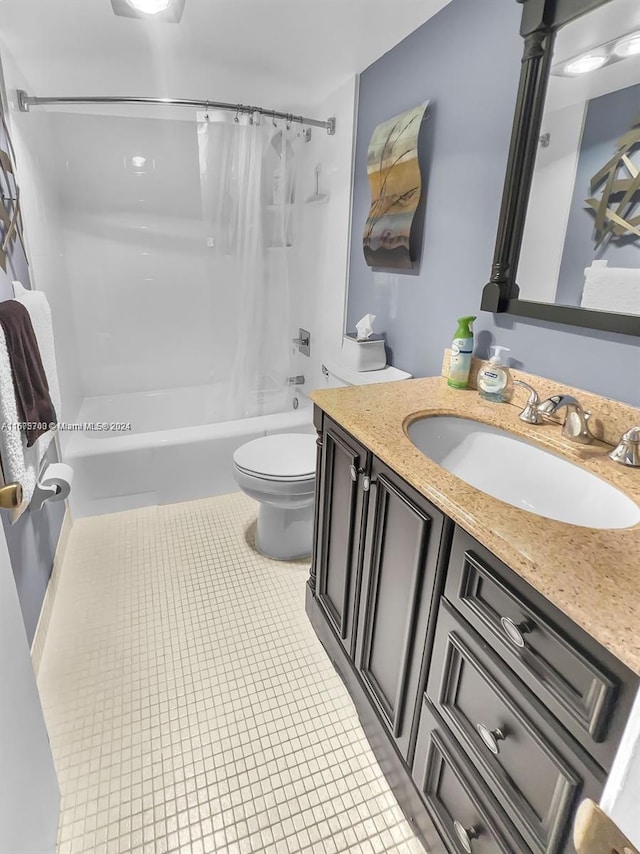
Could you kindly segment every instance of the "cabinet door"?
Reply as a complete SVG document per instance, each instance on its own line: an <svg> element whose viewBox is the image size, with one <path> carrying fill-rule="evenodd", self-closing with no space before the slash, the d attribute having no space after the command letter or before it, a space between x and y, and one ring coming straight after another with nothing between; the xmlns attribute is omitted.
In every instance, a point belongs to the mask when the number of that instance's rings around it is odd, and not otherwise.
<svg viewBox="0 0 640 854"><path fill-rule="evenodd" d="M444 515L381 462L374 458L372 465L371 485L357 642L356 666L371 697L403 756L408 759L412 745L412 731L420 685L423 657L425 653L431 607L438 577L439 553L445 525Z"/></svg>
<svg viewBox="0 0 640 854"><path fill-rule="evenodd" d="M363 487L364 476L368 474L369 458L367 452L347 433L325 417L322 441L319 505L320 522L318 527L316 565L317 569L316 596L336 634L349 655L353 655L356 597L361 561L361 542L362 520L366 496Z"/></svg>

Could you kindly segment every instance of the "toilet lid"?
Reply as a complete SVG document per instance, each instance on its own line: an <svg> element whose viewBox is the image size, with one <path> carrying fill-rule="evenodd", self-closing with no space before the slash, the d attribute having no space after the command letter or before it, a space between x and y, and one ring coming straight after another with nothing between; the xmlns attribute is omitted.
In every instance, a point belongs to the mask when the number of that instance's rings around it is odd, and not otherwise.
<svg viewBox="0 0 640 854"><path fill-rule="evenodd" d="M258 438L247 443L234 452L233 458L236 466L244 472L273 480L293 480L310 479L315 477L316 463L316 440L314 435L306 434L281 434Z"/></svg>

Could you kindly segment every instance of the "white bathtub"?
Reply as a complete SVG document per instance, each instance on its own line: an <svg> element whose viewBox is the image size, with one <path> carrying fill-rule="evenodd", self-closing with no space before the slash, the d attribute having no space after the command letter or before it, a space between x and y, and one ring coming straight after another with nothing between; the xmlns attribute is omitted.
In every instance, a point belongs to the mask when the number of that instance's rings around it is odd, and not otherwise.
<svg viewBox="0 0 640 854"><path fill-rule="evenodd" d="M224 387L217 385L88 398L82 403L78 424L131 425L131 429L65 431L61 433L65 460L73 466L75 474L70 500L73 514L78 518L140 507L188 500L236 491L237 487L233 474L232 454L241 444L261 436L286 432L313 433L312 408L309 400L297 392L298 409L237 420L212 423L219 413Z"/></svg>

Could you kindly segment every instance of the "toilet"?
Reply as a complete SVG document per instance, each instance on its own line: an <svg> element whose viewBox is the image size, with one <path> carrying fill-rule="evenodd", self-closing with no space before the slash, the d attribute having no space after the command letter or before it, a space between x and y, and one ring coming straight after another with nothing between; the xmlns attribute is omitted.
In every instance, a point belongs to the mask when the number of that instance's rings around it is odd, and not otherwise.
<svg viewBox="0 0 640 854"><path fill-rule="evenodd" d="M263 555L280 560L292 560L309 556L312 549L312 543L317 450L315 433L287 433L260 437L246 443L233 453L234 475L240 489L260 504L256 532L256 547ZM394 381L410 378L409 374L389 366L379 371L358 372L335 364L327 364L323 366L324 386L332 387Z"/></svg>

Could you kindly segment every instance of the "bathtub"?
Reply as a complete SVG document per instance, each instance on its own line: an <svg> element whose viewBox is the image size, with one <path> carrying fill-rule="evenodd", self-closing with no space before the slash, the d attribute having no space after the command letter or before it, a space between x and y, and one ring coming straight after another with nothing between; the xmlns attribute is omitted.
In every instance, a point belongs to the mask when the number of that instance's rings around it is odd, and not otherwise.
<svg viewBox="0 0 640 854"><path fill-rule="evenodd" d="M313 433L311 402L298 391L288 395L289 410L236 420L215 423L225 390L221 384L88 398L83 401L77 421L60 434L65 460L73 466L75 475L70 500L74 517L83 517L154 505L171 503L233 492L238 488L233 476L232 455L244 442L263 436L288 432ZM269 401L262 408L267 409L275 403ZM295 398L299 408L292 408Z"/></svg>

